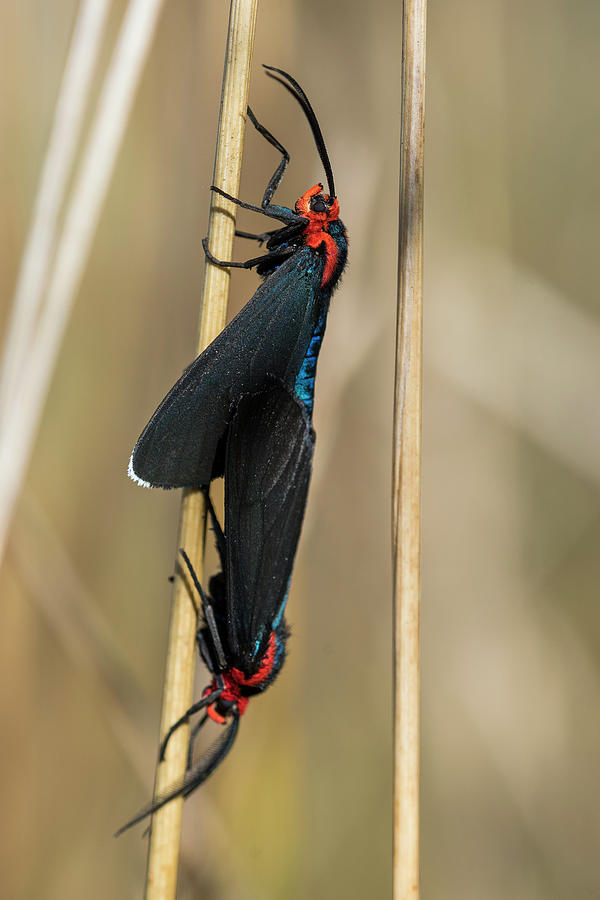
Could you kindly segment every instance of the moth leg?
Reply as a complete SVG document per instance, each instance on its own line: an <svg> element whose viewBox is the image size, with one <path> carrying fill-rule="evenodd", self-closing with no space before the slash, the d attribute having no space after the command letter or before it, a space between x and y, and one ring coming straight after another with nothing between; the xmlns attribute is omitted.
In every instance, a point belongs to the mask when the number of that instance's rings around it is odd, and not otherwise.
<svg viewBox="0 0 600 900"><path fill-rule="evenodd" d="M205 708L213 703L218 699L222 692L223 688L218 688L191 706L184 715L179 718L169 729L161 744L159 752L159 762L163 761L167 745L174 732L189 721L189 717Z"/></svg>
<svg viewBox="0 0 600 900"><path fill-rule="evenodd" d="M255 240L262 244L270 238L275 232L271 231L266 232L262 233L251 233L236 229L235 232L235 236L250 240Z"/></svg>
<svg viewBox="0 0 600 900"><path fill-rule="evenodd" d="M237 268L249 269L257 266L265 262L282 262L287 258L292 255L294 251L294 247L279 248L269 252L259 257L248 260L244 262L228 261L219 260L209 251L206 237L202 242L206 258L212 263L220 267Z"/></svg>
<svg viewBox="0 0 600 900"><path fill-rule="evenodd" d="M270 144L282 154L282 159L268 183L263 196L262 205L263 209L269 206L273 196L282 180L285 171L290 160L289 154L283 146L256 118L249 105L247 111L251 122L255 128L265 139Z"/></svg>
<svg viewBox="0 0 600 900"><path fill-rule="evenodd" d="M248 210L260 213L268 217L276 219L287 224L296 222L302 219L296 212L287 207L275 205L270 203L264 206L258 206L244 202L236 198L214 185L211 185L211 190L221 196L239 206Z"/></svg>
<svg viewBox="0 0 600 900"><path fill-rule="evenodd" d="M259 241L261 244L265 242L268 250L277 249L283 244L286 244L298 238L306 228L307 219L301 218L301 220L290 224L278 229L260 234L250 233L238 230L234 231L236 236Z"/></svg>
<svg viewBox="0 0 600 900"><path fill-rule="evenodd" d="M208 487L204 486L202 490L204 494L207 510L211 520L211 526L214 534L222 570L225 571L226 567L226 542L225 535L217 517L210 495Z"/></svg>
<svg viewBox="0 0 600 900"><path fill-rule="evenodd" d="M286 207L271 207L271 201L274 194L281 182L290 160L290 155L280 142L257 120L251 108L247 106L247 112L250 120L257 131L276 149L282 154L282 158L273 175L267 184L260 207L244 203L214 188L217 192L243 207L258 212L264 212L268 210L275 210L279 213ZM287 210L287 215L295 215L291 210ZM275 219L281 216L275 214ZM290 221L289 218L282 221Z"/></svg>
<svg viewBox="0 0 600 900"><path fill-rule="evenodd" d="M213 608L198 579L194 569L188 556L184 549L180 548L180 553L185 562L197 591L201 598L204 616L207 627L211 635L220 670L227 668L226 661L214 614ZM203 657L207 662L207 657ZM211 666L208 667L213 671Z"/></svg>

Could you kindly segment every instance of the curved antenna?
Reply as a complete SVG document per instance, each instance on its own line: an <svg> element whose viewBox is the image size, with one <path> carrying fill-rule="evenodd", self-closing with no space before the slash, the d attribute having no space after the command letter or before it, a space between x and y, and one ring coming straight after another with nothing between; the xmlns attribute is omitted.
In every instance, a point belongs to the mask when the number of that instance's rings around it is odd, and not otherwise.
<svg viewBox="0 0 600 900"><path fill-rule="evenodd" d="M182 789L182 794L185 799L212 774L221 763L232 748L238 733L240 716L237 707L233 709L231 723L225 733L203 758L200 764L186 775Z"/></svg>
<svg viewBox="0 0 600 900"><path fill-rule="evenodd" d="M314 111L306 94L296 80L288 73L281 69L263 64L263 67L267 70L267 74L284 85L301 105L309 122L320 158L324 167L330 196L332 198L336 197L333 173L321 129ZM269 74L275 72L282 76L289 84L274 75Z"/></svg>
<svg viewBox="0 0 600 900"><path fill-rule="evenodd" d="M117 837L130 828L158 810L172 800L180 796L186 798L211 775L229 752L237 736L239 725L239 713L235 710L231 724L220 738L207 753L199 765L194 769L188 772L179 783L157 797L134 817L117 831L114 836Z"/></svg>

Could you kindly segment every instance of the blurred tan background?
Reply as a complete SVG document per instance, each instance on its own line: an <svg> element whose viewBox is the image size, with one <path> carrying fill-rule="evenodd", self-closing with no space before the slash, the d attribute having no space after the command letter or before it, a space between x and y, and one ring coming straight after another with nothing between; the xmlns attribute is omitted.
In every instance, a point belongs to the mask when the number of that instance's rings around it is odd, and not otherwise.
<svg viewBox="0 0 600 900"><path fill-rule="evenodd" d="M600 120L598 44L600 8L595 0L430 2L427 105L424 454L422 894L426 900L561 900L598 897L600 617L597 604L600 477L598 259ZM156 404L193 355L228 4L180 0L166 3L58 366L0 579L2 618L0 641L3 800L1 892L5 898L128 898L142 895L146 845L139 828L114 842L112 833L149 798L156 749L179 495L134 487L125 474L130 449ZM349 269L334 300L319 368L315 421L318 437L313 485L288 608L293 631L288 663L274 689L251 704L234 751L212 779L187 802L179 897L236 900L387 897L391 888L391 728L390 473L397 212L400 4L389 2L263 0L259 8L251 105L293 154L279 199L290 204L322 175L306 124L287 92L261 75L260 62L284 67L298 78L315 104L328 143L351 248ZM0 323L6 321L76 9L75 0L10 0L0 5L0 185ZM249 129L240 196L256 202L278 159ZM232 313L251 295L258 280L252 273L233 276ZM114 41L125 4L116 2L108 30ZM262 228L248 213L240 227Z"/></svg>

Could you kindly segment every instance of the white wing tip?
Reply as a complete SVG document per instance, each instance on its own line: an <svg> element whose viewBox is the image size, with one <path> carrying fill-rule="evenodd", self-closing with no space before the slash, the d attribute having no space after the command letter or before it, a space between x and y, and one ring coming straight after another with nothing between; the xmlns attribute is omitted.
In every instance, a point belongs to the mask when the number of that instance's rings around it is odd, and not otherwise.
<svg viewBox="0 0 600 900"><path fill-rule="evenodd" d="M150 483L140 478L135 472L133 466L133 453L131 454L128 465L127 473L130 479L138 485L143 487L152 489L154 486Z"/></svg>

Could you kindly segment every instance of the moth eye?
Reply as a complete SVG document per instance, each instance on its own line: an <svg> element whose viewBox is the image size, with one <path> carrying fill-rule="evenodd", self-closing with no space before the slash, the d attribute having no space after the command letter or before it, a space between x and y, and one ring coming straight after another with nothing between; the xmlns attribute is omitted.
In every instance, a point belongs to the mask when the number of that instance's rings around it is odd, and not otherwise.
<svg viewBox="0 0 600 900"><path fill-rule="evenodd" d="M327 207L325 201L323 197L316 197L311 200L311 210L315 212L322 213L327 212Z"/></svg>

